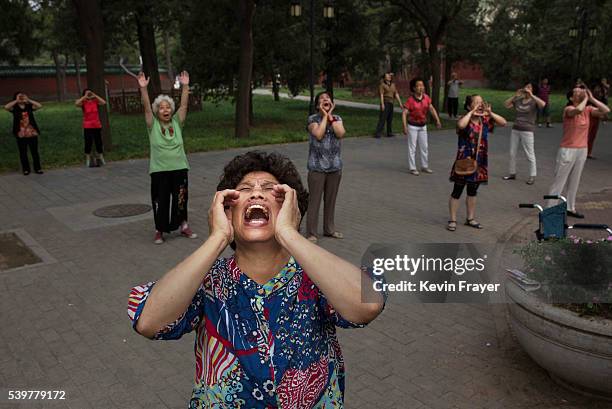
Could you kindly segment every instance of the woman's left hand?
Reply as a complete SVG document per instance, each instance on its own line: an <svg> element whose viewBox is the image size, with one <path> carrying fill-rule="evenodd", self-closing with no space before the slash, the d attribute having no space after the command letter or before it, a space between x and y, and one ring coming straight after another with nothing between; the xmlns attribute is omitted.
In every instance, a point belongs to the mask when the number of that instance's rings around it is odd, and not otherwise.
<svg viewBox="0 0 612 409"><path fill-rule="evenodd" d="M189 85L189 81L190 81L188 72L186 71L182 71L179 76L179 83L182 85Z"/></svg>
<svg viewBox="0 0 612 409"><path fill-rule="evenodd" d="M275 221L275 235L280 242L280 236L288 232L293 232L297 231L301 219L301 215L299 210L297 198L297 192L289 186L285 184L278 184L273 186L273 193L278 203L283 203Z"/></svg>
<svg viewBox="0 0 612 409"><path fill-rule="evenodd" d="M492 113L492 108L491 104L487 103L485 103L483 107L484 113L490 116Z"/></svg>

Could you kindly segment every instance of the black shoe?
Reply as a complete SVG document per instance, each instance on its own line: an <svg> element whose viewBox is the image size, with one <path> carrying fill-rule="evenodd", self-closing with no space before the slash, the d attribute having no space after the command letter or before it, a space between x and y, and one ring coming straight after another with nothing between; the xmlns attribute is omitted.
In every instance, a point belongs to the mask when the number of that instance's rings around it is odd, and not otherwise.
<svg viewBox="0 0 612 409"><path fill-rule="evenodd" d="M24 172L23 170L23 175L27 175L26 176L30 174L30 171L29 170L25 170Z"/></svg>
<svg viewBox="0 0 612 409"><path fill-rule="evenodd" d="M567 216L576 218L580 219L584 219L585 216L582 214L575 211L573 211L567 210Z"/></svg>
<svg viewBox="0 0 612 409"><path fill-rule="evenodd" d="M387 134L386 137L394 137L394 135L392 134Z"/></svg>
<svg viewBox="0 0 612 409"><path fill-rule="evenodd" d="M503 180L515 180L516 178L516 174L510 174L508 175L503 177Z"/></svg>
<svg viewBox="0 0 612 409"><path fill-rule="evenodd" d="M39 170L36 170L35 173L38 174L44 174L44 170L43 172L40 168Z"/></svg>

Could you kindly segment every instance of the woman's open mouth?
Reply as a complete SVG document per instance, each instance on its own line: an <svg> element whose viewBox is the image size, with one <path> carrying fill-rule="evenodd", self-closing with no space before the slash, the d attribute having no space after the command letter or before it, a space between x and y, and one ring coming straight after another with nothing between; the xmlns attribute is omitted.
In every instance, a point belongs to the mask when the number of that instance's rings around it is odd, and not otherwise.
<svg viewBox="0 0 612 409"><path fill-rule="evenodd" d="M246 208L244 215L244 221L247 226L258 227L267 225L269 221L269 210L266 206L259 204L252 204Z"/></svg>

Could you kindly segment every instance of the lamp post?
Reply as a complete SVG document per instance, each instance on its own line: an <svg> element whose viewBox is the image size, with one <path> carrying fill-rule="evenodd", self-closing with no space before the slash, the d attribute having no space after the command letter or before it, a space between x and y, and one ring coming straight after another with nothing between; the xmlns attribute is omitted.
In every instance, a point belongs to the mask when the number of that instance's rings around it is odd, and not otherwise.
<svg viewBox="0 0 612 409"><path fill-rule="evenodd" d="M310 41L310 76L309 83L310 93L309 114L311 115L315 113L314 98L315 76L314 57L314 22L315 18L314 7L314 0L309 0L309 19ZM300 17L302 14L301 0L292 0L290 10L291 17ZM333 18L335 14L332 2L328 0L324 2L323 12L324 18Z"/></svg>

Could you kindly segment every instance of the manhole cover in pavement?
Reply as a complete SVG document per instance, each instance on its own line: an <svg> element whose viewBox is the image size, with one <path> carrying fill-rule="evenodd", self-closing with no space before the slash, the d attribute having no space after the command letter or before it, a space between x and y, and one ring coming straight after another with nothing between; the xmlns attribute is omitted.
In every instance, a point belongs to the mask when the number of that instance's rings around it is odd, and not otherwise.
<svg viewBox="0 0 612 409"><path fill-rule="evenodd" d="M143 214L148 212L152 209L150 205L142 204L121 204L117 205L113 205L100 208L95 210L93 213L96 216L106 218L117 218L134 216Z"/></svg>
<svg viewBox="0 0 612 409"><path fill-rule="evenodd" d="M39 257L35 255L17 235L13 233L0 233L0 270L7 270L28 265L36 264L42 261Z"/></svg>

